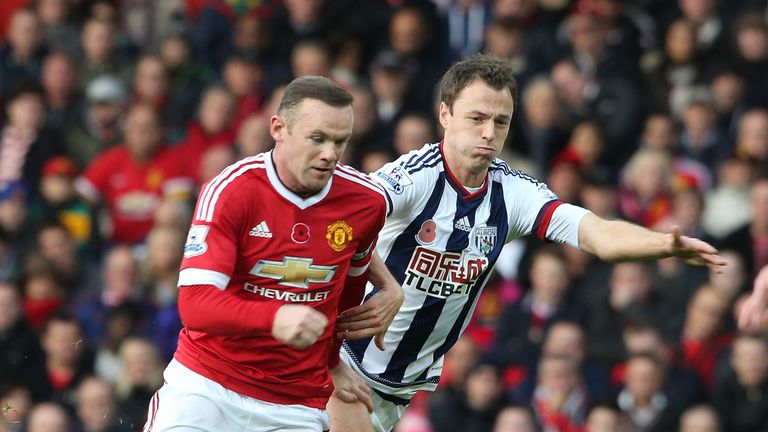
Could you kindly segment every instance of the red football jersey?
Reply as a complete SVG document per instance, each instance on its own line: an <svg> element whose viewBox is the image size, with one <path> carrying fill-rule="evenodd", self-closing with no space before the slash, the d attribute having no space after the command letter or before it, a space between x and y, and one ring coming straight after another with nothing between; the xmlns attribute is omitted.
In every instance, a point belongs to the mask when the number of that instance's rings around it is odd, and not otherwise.
<svg viewBox="0 0 768 432"><path fill-rule="evenodd" d="M148 161L142 164L136 162L123 144L102 152L88 167L85 172L76 182L76 187L81 194L94 201L102 197L107 205L112 225L112 233L111 240L121 243L140 243L152 228L154 220L154 213L160 200L165 197L179 194L189 196L193 187L193 180L186 176L182 166L174 159L172 150L162 148Z"/></svg>
<svg viewBox="0 0 768 432"><path fill-rule="evenodd" d="M243 302L261 302L265 314L273 314L284 303L309 305L327 316L329 324L318 342L304 350L295 350L272 337L271 329L254 330L237 335L221 336L183 328L175 358L190 369L236 392L264 401L282 404L298 404L323 409L333 389L327 362L335 335L333 328L348 276L355 277L365 273L386 214L384 193L364 175L340 164L325 189L305 200L286 188L278 178L269 152L245 159L229 167L202 187L187 240L178 286L212 285ZM211 309L208 313L226 315L229 311Z"/></svg>

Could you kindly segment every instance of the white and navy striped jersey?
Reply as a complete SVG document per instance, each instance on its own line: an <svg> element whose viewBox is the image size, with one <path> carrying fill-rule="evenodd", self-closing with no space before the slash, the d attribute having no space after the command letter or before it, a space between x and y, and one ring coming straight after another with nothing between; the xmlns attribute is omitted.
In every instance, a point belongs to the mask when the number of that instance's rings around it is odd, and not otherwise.
<svg viewBox="0 0 768 432"><path fill-rule="evenodd" d="M434 390L439 380L444 354L451 348L468 325L480 294L505 243L532 233L549 240L578 247L578 225L588 210L561 202L544 184L521 172L510 168L500 159L495 160L482 187L472 192L459 184L444 163L440 144L427 144L419 150L411 152L388 164L372 175L386 190L388 205L386 223L379 236L377 251L404 289L404 303L385 336L386 351L380 351L370 339L346 341L342 353L350 364L365 376L372 387L387 394L408 399L418 390ZM366 299L375 294L376 290L370 283L366 290Z"/></svg>

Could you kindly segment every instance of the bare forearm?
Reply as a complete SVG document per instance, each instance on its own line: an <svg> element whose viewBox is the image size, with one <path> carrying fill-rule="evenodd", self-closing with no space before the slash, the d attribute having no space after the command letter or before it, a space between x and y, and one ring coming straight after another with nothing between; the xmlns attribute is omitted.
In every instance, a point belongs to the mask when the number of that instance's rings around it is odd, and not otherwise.
<svg viewBox="0 0 768 432"><path fill-rule="evenodd" d="M593 215L587 215L580 227L580 245L582 249L597 256L605 261L614 262L633 260L658 259L674 255L672 246L673 238L672 234L659 233L625 221L611 221L600 219Z"/></svg>
<svg viewBox="0 0 768 432"><path fill-rule="evenodd" d="M389 271L382 259L374 252L369 265L369 279L374 286L380 290L395 289L401 289L399 284Z"/></svg>

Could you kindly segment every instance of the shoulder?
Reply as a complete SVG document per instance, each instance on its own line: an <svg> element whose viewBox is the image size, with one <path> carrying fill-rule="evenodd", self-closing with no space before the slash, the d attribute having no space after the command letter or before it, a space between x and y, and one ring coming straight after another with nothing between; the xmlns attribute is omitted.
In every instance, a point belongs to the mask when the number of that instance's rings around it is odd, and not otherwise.
<svg viewBox="0 0 768 432"><path fill-rule="evenodd" d="M123 143L118 145L107 149L98 154L98 156L94 159L92 163L103 163L103 161L125 160L129 160L130 155L127 149Z"/></svg>
<svg viewBox="0 0 768 432"><path fill-rule="evenodd" d="M339 163L334 172L334 183L337 183L357 194L361 194L364 196L379 202L383 205L385 199L385 194L381 187L377 184L368 176L350 166Z"/></svg>
<svg viewBox="0 0 768 432"><path fill-rule="evenodd" d="M547 184L524 172L510 167L507 163L502 160L497 158L492 163L489 169L489 175L492 181L502 182L500 183L520 187L532 187L536 189L548 189Z"/></svg>
<svg viewBox="0 0 768 432"><path fill-rule="evenodd" d="M427 144L420 149L412 151L387 164L372 174L376 181L386 189L397 195L403 194L407 188L415 184L423 184L428 182L434 180L442 169L442 156L440 151L439 144Z"/></svg>
<svg viewBox="0 0 768 432"><path fill-rule="evenodd" d="M198 199L196 217L201 218L206 212L211 215L218 202L226 202L226 199L222 201L219 198L223 196L228 196L237 191L241 191L243 187L246 187L261 175L264 175L265 169L263 154L245 158L227 167L219 174L204 184L201 188ZM249 193L257 193L262 188L254 187L249 189Z"/></svg>
<svg viewBox="0 0 768 432"><path fill-rule="evenodd" d="M242 159L227 167L209 181L202 187L201 192L212 189L220 190L231 189L236 189L241 185L265 173L265 168L264 153L258 155L249 157Z"/></svg>
<svg viewBox="0 0 768 432"><path fill-rule="evenodd" d="M436 167L442 162L442 156L439 143L433 143L431 144L426 144L421 148L410 152L399 157L393 164L400 167L402 171L410 175L415 175L420 172Z"/></svg>

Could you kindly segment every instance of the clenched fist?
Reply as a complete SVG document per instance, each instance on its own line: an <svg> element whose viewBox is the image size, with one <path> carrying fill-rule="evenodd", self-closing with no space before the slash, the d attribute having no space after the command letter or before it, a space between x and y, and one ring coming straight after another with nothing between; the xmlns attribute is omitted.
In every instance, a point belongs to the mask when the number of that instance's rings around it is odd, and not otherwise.
<svg viewBox="0 0 768 432"><path fill-rule="evenodd" d="M293 348L304 349L315 343L325 330L328 323L326 316L311 307L305 305L287 304L280 307L275 316L272 328L272 336Z"/></svg>

